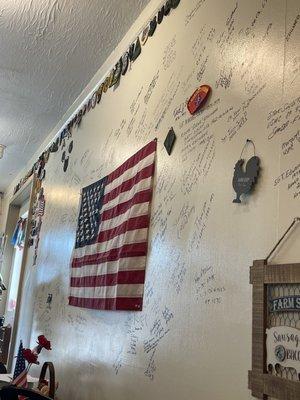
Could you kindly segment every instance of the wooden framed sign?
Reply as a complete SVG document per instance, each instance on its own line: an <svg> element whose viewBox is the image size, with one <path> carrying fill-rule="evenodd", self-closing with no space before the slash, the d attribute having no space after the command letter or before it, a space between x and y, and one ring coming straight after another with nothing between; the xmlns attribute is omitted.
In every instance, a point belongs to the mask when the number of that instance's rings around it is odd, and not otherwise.
<svg viewBox="0 0 300 400"><path fill-rule="evenodd" d="M292 264L268 265L266 260L257 260L250 269L250 282L253 286L252 321L252 369L249 373L249 388L255 398L266 400L273 398L280 400L300 400L300 263Z"/></svg>

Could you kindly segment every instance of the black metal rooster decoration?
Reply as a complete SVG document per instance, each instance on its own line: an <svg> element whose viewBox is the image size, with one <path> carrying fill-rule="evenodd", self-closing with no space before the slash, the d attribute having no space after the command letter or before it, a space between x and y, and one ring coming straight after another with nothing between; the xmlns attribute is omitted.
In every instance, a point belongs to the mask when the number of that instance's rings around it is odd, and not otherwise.
<svg viewBox="0 0 300 400"><path fill-rule="evenodd" d="M259 174L260 166L260 159L256 156L252 156L248 161L245 170L243 167L244 163L244 159L240 158L235 165L234 171L233 182L232 182L234 190L236 193L236 197L233 201L233 203L241 203L240 196L243 194L248 194L253 188L257 180ZM246 145L249 141L254 145L251 140L247 139Z"/></svg>

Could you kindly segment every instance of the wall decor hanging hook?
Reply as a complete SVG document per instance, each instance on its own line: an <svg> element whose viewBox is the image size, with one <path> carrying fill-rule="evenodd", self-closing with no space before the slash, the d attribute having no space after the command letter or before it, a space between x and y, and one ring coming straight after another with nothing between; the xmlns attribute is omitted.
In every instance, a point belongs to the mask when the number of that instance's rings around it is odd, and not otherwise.
<svg viewBox="0 0 300 400"><path fill-rule="evenodd" d="M284 239L290 232L295 225L296 223L300 222L300 217L295 217L292 222L284 233L273 248L270 252L266 258L266 261L268 261L268 260L275 251L279 246L280 244Z"/></svg>
<svg viewBox="0 0 300 400"><path fill-rule="evenodd" d="M244 151L248 144L252 144L253 148L254 156L256 155L256 150L254 142L251 139L247 138L246 142L243 147L240 155L240 159L242 159L242 156Z"/></svg>

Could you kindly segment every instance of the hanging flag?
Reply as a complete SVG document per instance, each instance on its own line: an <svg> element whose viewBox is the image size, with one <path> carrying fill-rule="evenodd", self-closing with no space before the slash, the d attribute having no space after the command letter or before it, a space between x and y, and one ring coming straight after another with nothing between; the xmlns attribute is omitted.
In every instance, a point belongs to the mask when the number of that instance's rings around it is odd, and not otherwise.
<svg viewBox="0 0 300 400"><path fill-rule="evenodd" d="M146 261L150 207L157 140L153 140L109 175L83 189L76 236L76 241L71 264L71 276L69 304L74 306L87 308L111 310L133 310L138 311L142 308Z"/></svg>
<svg viewBox="0 0 300 400"><path fill-rule="evenodd" d="M15 385L19 387L24 387L26 388L28 386L27 381L27 370L25 360L23 353L23 345L21 340L20 343L17 357L16 364L13 377L11 384Z"/></svg>

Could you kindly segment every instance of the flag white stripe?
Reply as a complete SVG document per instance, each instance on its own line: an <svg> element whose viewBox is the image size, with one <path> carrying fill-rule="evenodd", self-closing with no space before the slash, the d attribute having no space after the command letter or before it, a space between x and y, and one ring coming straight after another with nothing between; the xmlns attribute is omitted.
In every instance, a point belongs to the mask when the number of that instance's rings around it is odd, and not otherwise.
<svg viewBox="0 0 300 400"><path fill-rule="evenodd" d="M147 240L147 236L148 228L142 228L144 229L139 229L128 231L111 239L111 240L105 242L92 244L91 245L87 245L81 248L74 249L73 257L78 258L85 256L91 255L108 251L128 244L141 243L145 242Z"/></svg>
<svg viewBox="0 0 300 400"><path fill-rule="evenodd" d="M122 258L116 261L110 261L105 263L99 264L88 265L76 268L72 268L71 277L76 278L80 278L92 276L99 276L116 273L120 271L144 270L146 263L146 255L141 257L134 257L134 261L132 257Z"/></svg>
<svg viewBox="0 0 300 400"><path fill-rule="evenodd" d="M119 186L125 181L132 178L133 177L140 171L146 167L153 164L155 155L155 151L140 161L134 166L127 170L120 176L107 185L106 185L105 189L105 193L109 193L112 190Z"/></svg>
<svg viewBox="0 0 300 400"><path fill-rule="evenodd" d="M125 202L129 200L133 197L133 195L141 191L146 190L151 188L152 179L151 175L149 178L146 178L140 181L136 184L128 191L120 193L119 196L118 196L107 203L102 207L101 212L112 208L121 203Z"/></svg>
<svg viewBox="0 0 300 400"><path fill-rule="evenodd" d="M128 297L141 297L143 293L144 284L120 284L112 286L88 287L71 287L71 296L82 298L105 298Z"/></svg>
<svg viewBox="0 0 300 400"><path fill-rule="evenodd" d="M124 213L112 218L108 220L102 221L100 225L100 232L117 227L127 220L131 218L139 217L140 216L147 215L149 210L149 201L147 201L147 202L135 204Z"/></svg>

